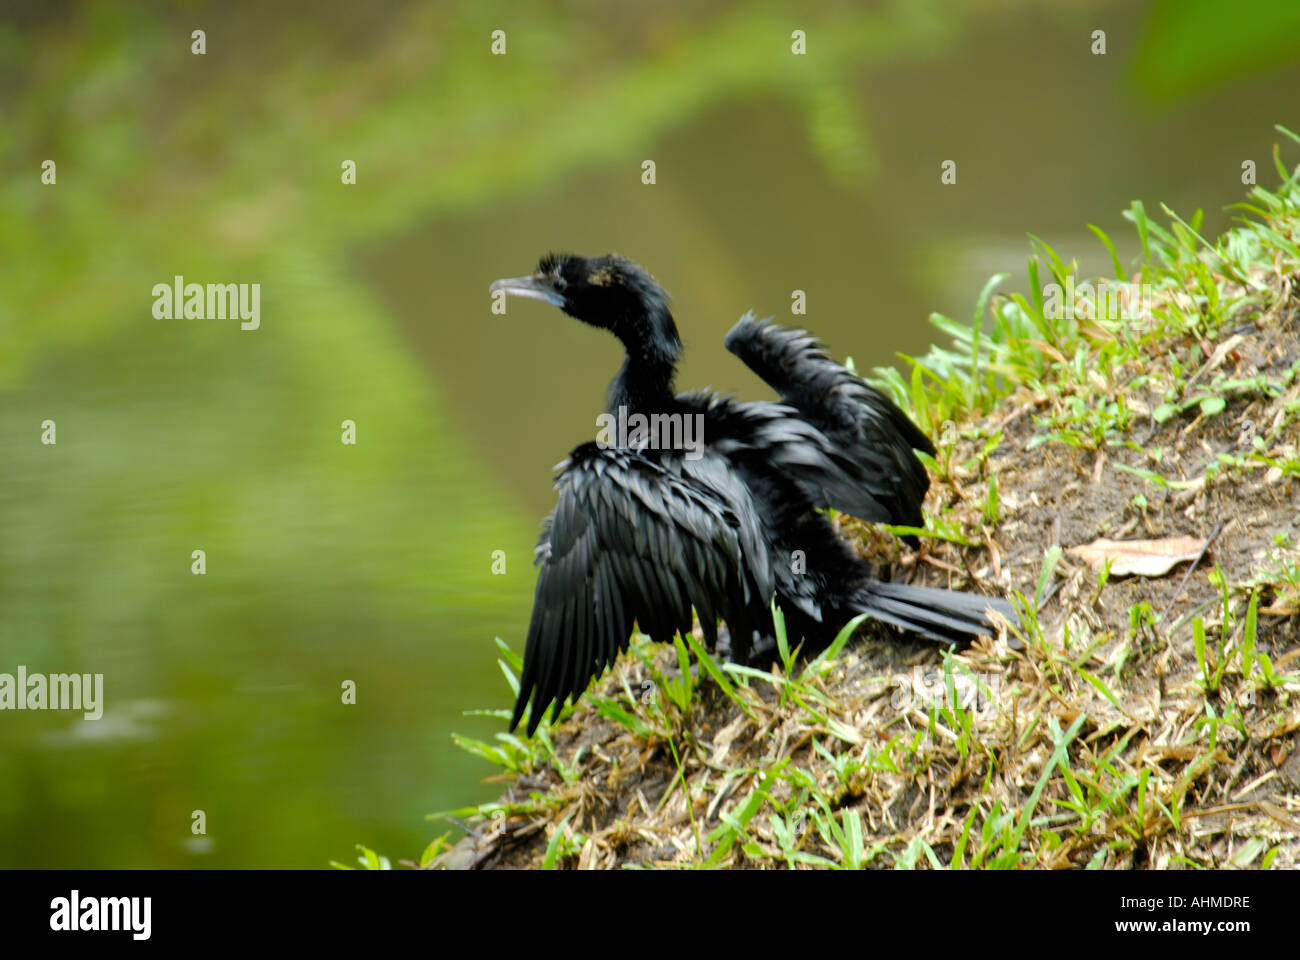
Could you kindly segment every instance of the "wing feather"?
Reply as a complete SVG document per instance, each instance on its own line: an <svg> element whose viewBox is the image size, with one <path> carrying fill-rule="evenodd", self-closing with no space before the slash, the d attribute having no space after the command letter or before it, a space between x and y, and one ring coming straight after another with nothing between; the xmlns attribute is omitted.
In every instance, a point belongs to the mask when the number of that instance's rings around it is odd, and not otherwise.
<svg viewBox="0 0 1300 960"><path fill-rule="evenodd" d="M698 609L707 637L716 637L716 617L747 624L755 615L753 604L764 614L773 589L766 556L751 564L749 554L763 552L748 488L725 469L650 456L643 452L585 444L573 452L557 480L558 502L544 529L536 554L540 567L519 692L510 727L515 728L531 700L528 732L530 736L549 707L556 716L566 700L573 699L627 647L633 620L658 641L692 629L692 608Z"/></svg>
<svg viewBox="0 0 1300 960"><path fill-rule="evenodd" d="M782 404L794 410L793 424L783 429L771 426L767 435L778 444L790 447L783 455L803 488L818 506L833 507L865 520L919 526L923 524L921 508L930 480L914 449L933 455L933 443L887 396L829 357L819 343L804 331L786 329L746 313L726 336L724 345L780 394ZM794 424L812 426L828 443L811 442Z"/></svg>

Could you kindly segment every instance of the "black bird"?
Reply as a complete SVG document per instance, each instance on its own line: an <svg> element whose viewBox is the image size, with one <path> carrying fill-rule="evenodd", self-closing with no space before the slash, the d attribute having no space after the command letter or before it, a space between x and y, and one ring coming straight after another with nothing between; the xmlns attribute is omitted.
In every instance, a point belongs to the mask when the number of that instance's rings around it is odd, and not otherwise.
<svg viewBox="0 0 1300 960"><path fill-rule="evenodd" d="M994 631L985 609L1011 614L1007 602L965 593L885 582L838 536L820 508L833 507L864 520L920 527L928 476L913 449L934 453L933 444L886 396L831 359L805 331L791 331L746 315L729 331L724 344L780 394L780 402L739 402L705 391L676 395L672 385L682 345L663 289L642 267L614 254L591 258L553 254L542 258L533 275L495 281L490 291L541 300L588 324L611 331L626 347L627 359L609 386L606 424L634 425L638 414L650 424L609 442L582 443L559 467L557 508L544 522L535 560L540 567L518 696L510 726L516 728L531 697L530 736L548 707L576 697L627 647L633 625L660 642L691 630L693 607L710 648L718 648L718 620L724 621L730 638L720 653L742 664L770 656L775 647L770 602L782 607L791 639L804 638L806 653L826 647L846 622L861 613L930 639L954 645Z"/></svg>

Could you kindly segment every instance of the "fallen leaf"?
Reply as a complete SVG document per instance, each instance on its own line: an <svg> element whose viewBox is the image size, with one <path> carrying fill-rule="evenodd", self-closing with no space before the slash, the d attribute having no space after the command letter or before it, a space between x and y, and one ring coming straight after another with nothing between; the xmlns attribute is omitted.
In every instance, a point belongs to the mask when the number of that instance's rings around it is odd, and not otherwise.
<svg viewBox="0 0 1300 960"><path fill-rule="evenodd" d="M1194 537L1181 536L1158 539L1122 541L1100 538L1089 544L1070 548L1067 552L1083 560L1096 570L1103 569L1108 560L1111 564L1110 572L1113 576L1136 575L1150 577L1164 576L1178 563L1195 560L1204 547L1205 541Z"/></svg>
<svg viewBox="0 0 1300 960"><path fill-rule="evenodd" d="M717 746L728 745L732 743L750 720L747 715L741 714L737 718L720 730L713 739L713 743Z"/></svg>
<svg viewBox="0 0 1300 960"><path fill-rule="evenodd" d="M1189 387L1193 384L1204 374L1211 372L1219 367L1233 350L1242 343L1245 338L1241 335L1234 335L1223 342L1214 350L1208 362L1188 380L1186 386ZM1203 349L1206 345L1202 343Z"/></svg>

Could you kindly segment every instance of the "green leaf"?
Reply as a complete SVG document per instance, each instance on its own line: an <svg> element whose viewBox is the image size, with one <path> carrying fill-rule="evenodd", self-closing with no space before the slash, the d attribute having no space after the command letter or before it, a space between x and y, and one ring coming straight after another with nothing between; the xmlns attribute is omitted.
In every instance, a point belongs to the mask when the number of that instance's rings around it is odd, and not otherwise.
<svg viewBox="0 0 1300 960"><path fill-rule="evenodd" d="M718 685L727 697L737 704L752 719L754 715L748 706L736 693L734 687L726 677L716 661L693 635L689 633L682 636L689 646L701 667Z"/></svg>
<svg viewBox="0 0 1300 960"><path fill-rule="evenodd" d="M1058 766L1065 771L1068 758L1068 747L1087 720L1087 715L1081 712L1062 736L1059 731L1059 727L1053 719L1048 722L1054 736L1055 746L1053 753L1044 767L1039 779L1022 811L1011 839L1007 845L1010 850L1018 850L1021 841L1029 825L1033 812L1054 768Z"/></svg>
<svg viewBox="0 0 1300 960"><path fill-rule="evenodd" d="M1088 228L1102 241L1111 256L1116 279L1123 283L1127 279L1120 259L1112 242L1105 232L1098 227L1092 224L1088 224Z"/></svg>
<svg viewBox="0 0 1300 960"><path fill-rule="evenodd" d="M1062 552L1059 545L1053 545L1047 552L1040 572L1040 576L1036 588L1034 601L1035 609L1039 608L1043 602L1043 598L1057 566L1061 558Z"/></svg>
<svg viewBox="0 0 1300 960"><path fill-rule="evenodd" d="M1222 412L1226 408L1226 403L1224 399L1220 397L1206 397L1200 401L1201 414L1207 417L1214 416Z"/></svg>
<svg viewBox="0 0 1300 960"><path fill-rule="evenodd" d="M419 865L422 869L428 866L441 851L446 843L449 836L448 832L430 842L421 855L419 859Z"/></svg>
<svg viewBox="0 0 1300 960"><path fill-rule="evenodd" d="M1231 860L1232 865L1241 868L1249 866L1262 852L1265 843L1260 837L1252 837L1235 852Z"/></svg>
<svg viewBox="0 0 1300 960"><path fill-rule="evenodd" d="M868 618L869 614L863 613L855 617L843 626L832 643L815 658L806 665L800 676L801 681L819 674L823 665L837 657L858 627Z"/></svg>
<svg viewBox="0 0 1300 960"><path fill-rule="evenodd" d="M1149 222L1146 215L1143 203L1138 200L1133 200L1127 217L1134 222L1139 234L1139 238L1143 251L1144 259L1149 262L1151 258L1149 242Z"/></svg>
<svg viewBox="0 0 1300 960"><path fill-rule="evenodd" d="M542 870L554 870L558 856L559 849L564 837L564 831L572 814L565 817L556 828L548 842L543 861Z"/></svg>

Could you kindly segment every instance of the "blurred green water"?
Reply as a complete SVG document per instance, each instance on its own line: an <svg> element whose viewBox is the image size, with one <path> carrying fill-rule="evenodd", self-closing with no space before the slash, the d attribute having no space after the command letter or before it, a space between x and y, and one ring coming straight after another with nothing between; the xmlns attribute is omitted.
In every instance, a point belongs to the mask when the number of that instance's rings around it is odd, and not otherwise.
<svg viewBox="0 0 1300 960"><path fill-rule="evenodd" d="M809 290L809 325L865 368L926 346L930 309L964 317L986 274L1022 262L1026 229L1103 262L1083 224L1100 221L1132 253L1116 212L1135 196L1183 208L1236 201L1242 158L1266 166L1272 122L1291 122L1294 66L1254 75L1235 58L1217 86L1191 100L1150 101L1133 67L1148 11L1105 3L1061 13L1042 4L894 3L792 12L779 4L670 5L653 11L583 2L545 13L491 4L325 4L309 19L251 3L45 7L0 29L0 672L103 672L107 704L100 722L56 712L0 713L0 866L320 866L363 842L393 856L414 855L433 833L423 814L495 796L484 766L451 746L452 729L487 738L499 727L460 711L508 703L491 638L520 642L532 590L531 549L540 515L550 507L549 467L590 433L618 352L613 342L535 303L489 314L486 283L525 270L543 249L618 250L646 262L673 292L690 352L679 383L766 393L719 345L742 310L784 314L794 288ZM179 274L198 282L260 282L262 328L244 333L235 321L153 319L151 288ZM1112 37L1108 62L1089 56L1085 37L1101 21ZM958 159L958 188L938 186L938 163ZM809 56L789 55L792 26L808 30ZM495 28L508 29L508 56L485 53ZM206 842L191 837L191 811L207 813ZM190 55L190 30L206 29L208 54ZM357 161L357 186L339 184L341 160ZM57 186L39 184L44 158L58 161ZM657 160L658 184L640 184L644 158ZM339 443L342 420L357 422L358 444ZM43 420L57 421L58 444L39 443ZM192 550L206 550L207 574L190 574ZM506 551L507 575L490 574L492 551ZM357 683L357 705L340 703L342 681Z"/></svg>

